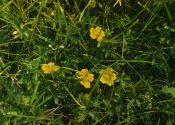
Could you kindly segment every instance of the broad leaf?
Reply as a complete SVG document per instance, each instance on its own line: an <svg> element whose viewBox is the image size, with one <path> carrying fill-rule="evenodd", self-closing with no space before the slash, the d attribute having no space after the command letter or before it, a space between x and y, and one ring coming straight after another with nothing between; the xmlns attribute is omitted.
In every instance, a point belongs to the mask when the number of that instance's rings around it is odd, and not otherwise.
<svg viewBox="0 0 175 125"><path fill-rule="evenodd" d="M175 88L173 87L168 88L167 84L166 86L163 87L161 91L167 94L171 94L174 98L175 96Z"/></svg>

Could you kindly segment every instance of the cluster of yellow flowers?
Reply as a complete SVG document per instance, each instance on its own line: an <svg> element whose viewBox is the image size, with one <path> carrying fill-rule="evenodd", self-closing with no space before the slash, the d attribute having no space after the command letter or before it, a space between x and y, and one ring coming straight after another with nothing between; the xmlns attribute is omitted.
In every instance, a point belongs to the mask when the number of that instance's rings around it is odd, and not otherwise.
<svg viewBox="0 0 175 125"><path fill-rule="evenodd" d="M115 73L113 69L108 67L109 68L103 69L100 71L100 81L102 84L106 84L110 86L114 85L114 82L117 78L117 73ZM76 75L76 79L78 79L82 85L86 88L90 88L91 87L90 83L93 82L94 78L94 74L90 74L87 69L82 69L82 70L77 72Z"/></svg>
<svg viewBox="0 0 175 125"><path fill-rule="evenodd" d="M114 85L114 82L117 78L117 74L113 69L108 67L109 68L103 69L99 72L100 76L100 81L102 84L106 84L110 86ZM95 81L94 80L94 74L90 73L89 73L88 69L82 69L81 71L77 71L75 75L77 80L79 80L82 85L86 88L90 88L91 86L91 82ZM101 42L105 36L105 32L103 31L101 27L98 26L94 28L90 28L90 36L92 39L96 39L99 42ZM41 68L43 71L43 72L47 74L48 73L52 73L59 70L60 67L55 65L53 62L51 62L47 64L43 64L42 63Z"/></svg>
<svg viewBox="0 0 175 125"><path fill-rule="evenodd" d="M96 28L90 28L90 37L93 39L97 39L98 42L102 41L105 36L105 32L103 31L101 27L97 26Z"/></svg>
<svg viewBox="0 0 175 125"><path fill-rule="evenodd" d="M114 82L117 78L117 74L112 68L108 67L106 69L102 69L99 73L100 73L100 81L102 84L106 84L110 86L114 85ZM82 85L86 88L90 88L91 86L91 82L95 81L94 80L94 74L90 73L89 73L88 69L81 69L81 71L77 71L75 75L76 79L79 80L81 85ZM47 64L42 64L41 67L41 69L45 74L52 73L59 70L60 68L60 67L55 65L55 63L51 62Z"/></svg>

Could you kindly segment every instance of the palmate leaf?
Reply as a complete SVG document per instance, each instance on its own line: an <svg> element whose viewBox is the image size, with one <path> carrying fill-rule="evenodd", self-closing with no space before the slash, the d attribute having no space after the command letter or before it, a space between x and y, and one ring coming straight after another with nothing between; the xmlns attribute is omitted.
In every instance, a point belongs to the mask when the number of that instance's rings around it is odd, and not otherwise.
<svg viewBox="0 0 175 125"><path fill-rule="evenodd" d="M169 87L169 89L167 85L163 87L161 91L167 94L171 94L174 98L175 96L175 88L173 87Z"/></svg>

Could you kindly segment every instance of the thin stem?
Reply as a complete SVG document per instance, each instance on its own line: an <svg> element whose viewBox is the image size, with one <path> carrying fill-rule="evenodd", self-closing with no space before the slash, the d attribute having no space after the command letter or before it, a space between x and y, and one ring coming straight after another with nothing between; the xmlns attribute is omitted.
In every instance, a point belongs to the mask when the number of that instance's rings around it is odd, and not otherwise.
<svg viewBox="0 0 175 125"><path fill-rule="evenodd" d="M77 105L81 106L80 107L80 108L84 108L86 106L81 105L71 92L69 90L66 86L63 85L64 89L68 92Z"/></svg>
<svg viewBox="0 0 175 125"><path fill-rule="evenodd" d="M78 70L73 69L68 67L60 67L60 69L64 69L77 72Z"/></svg>
<svg viewBox="0 0 175 125"><path fill-rule="evenodd" d="M36 72L35 77L35 86L32 97L30 101L30 104L34 104L33 103L36 98L37 92L39 87L38 74Z"/></svg>

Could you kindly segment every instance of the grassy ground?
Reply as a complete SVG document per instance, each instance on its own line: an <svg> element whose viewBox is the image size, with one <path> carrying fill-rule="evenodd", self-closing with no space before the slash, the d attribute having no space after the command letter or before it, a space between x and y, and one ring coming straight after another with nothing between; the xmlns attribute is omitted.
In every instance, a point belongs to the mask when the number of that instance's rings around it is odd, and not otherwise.
<svg viewBox="0 0 175 125"><path fill-rule="evenodd" d="M171 125L175 124L175 62L175 18L175 8L175 0L122 0L118 4L116 0L35 0L1 0L0 3L0 100L0 125L62 125L66 124L71 125ZM95 31L91 34L90 29L100 27L100 32ZM102 35L102 32L106 35L98 41L98 39ZM82 73L83 69L87 69L88 73ZM105 69L112 69L105 74L104 73ZM97 38L91 36L97 33Z"/></svg>

